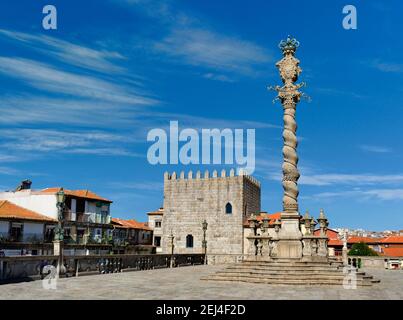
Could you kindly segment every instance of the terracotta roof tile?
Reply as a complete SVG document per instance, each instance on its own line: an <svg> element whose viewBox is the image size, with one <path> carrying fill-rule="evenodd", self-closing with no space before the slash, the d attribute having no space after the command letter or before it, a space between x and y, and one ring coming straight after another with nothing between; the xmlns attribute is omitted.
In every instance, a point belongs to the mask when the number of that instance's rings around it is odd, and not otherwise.
<svg viewBox="0 0 403 320"><path fill-rule="evenodd" d="M137 229L151 231L152 229L146 225L147 224L143 222L139 222L133 219L129 220L125 220L118 218L112 218L112 223L119 225L119 227L130 229Z"/></svg>
<svg viewBox="0 0 403 320"><path fill-rule="evenodd" d="M63 189L65 194L70 196L74 196L76 197L89 199L102 201L109 202L111 203L112 201L105 198L101 197L95 193L89 190L73 190ZM55 194L62 188L58 187L54 187L52 188L47 188L40 191L39 192L39 193L44 194Z"/></svg>
<svg viewBox="0 0 403 320"><path fill-rule="evenodd" d="M256 219L261 222L264 218L268 218L269 220L269 225L273 225L275 223L276 219L281 219L281 212L278 212L273 214L269 214L266 212L260 212L259 215L256 215ZM243 225L246 227L250 226L249 225L249 222L245 218Z"/></svg>
<svg viewBox="0 0 403 320"><path fill-rule="evenodd" d="M353 236L348 238L348 243L358 243L362 242L367 243L378 243L384 238L381 238L365 237Z"/></svg>
<svg viewBox="0 0 403 320"><path fill-rule="evenodd" d="M51 218L33 211L24 208L12 203L12 202L5 200L0 200L0 218L7 219L18 219L38 221L53 222L57 222L57 220Z"/></svg>
<svg viewBox="0 0 403 320"><path fill-rule="evenodd" d="M148 212L147 211L147 215L163 215L164 211L163 208L159 208L159 209L154 211Z"/></svg>
<svg viewBox="0 0 403 320"><path fill-rule="evenodd" d="M403 248L397 248L390 247L386 248L381 249L383 250L382 255L386 256L395 257L403 257Z"/></svg>
<svg viewBox="0 0 403 320"><path fill-rule="evenodd" d="M402 243L403 245L403 236L389 236L385 238L384 238L379 242L383 243Z"/></svg>

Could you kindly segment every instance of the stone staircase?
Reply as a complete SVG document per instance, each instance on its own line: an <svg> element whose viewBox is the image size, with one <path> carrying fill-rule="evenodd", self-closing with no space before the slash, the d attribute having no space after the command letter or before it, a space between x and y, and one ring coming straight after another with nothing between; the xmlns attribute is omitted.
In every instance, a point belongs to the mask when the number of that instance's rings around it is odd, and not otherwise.
<svg viewBox="0 0 403 320"><path fill-rule="evenodd" d="M324 262L308 262L284 260L271 260L269 261L244 261L241 263L228 266L222 270L210 275L200 278L203 280L244 282L278 285L304 285L311 286L338 285L342 286L347 274L343 272L343 263L334 261ZM371 276L354 268L350 271L356 276L357 283L357 287L370 286L381 281L375 279Z"/></svg>

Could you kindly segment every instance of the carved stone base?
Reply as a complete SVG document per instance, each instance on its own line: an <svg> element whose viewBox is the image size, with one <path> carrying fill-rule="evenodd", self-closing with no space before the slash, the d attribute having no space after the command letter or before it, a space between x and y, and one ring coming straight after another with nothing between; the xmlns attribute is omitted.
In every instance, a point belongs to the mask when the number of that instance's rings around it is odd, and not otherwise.
<svg viewBox="0 0 403 320"><path fill-rule="evenodd" d="M302 242L299 240L285 240L281 239L278 241L277 248L278 252L277 253L277 258L283 259L284 258L291 258L295 259L302 258Z"/></svg>
<svg viewBox="0 0 403 320"><path fill-rule="evenodd" d="M304 256L301 260L301 261L306 262L327 262L329 261L328 257L320 256Z"/></svg>
<svg viewBox="0 0 403 320"><path fill-rule="evenodd" d="M290 258L295 259L302 258L302 234L299 227L299 216L298 212L283 212L281 215L281 228L278 235L279 240L277 244L277 258L283 259L284 258Z"/></svg>
<svg viewBox="0 0 403 320"><path fill-rule="evenodd" d="M244 260L245 261L258 261L262 262L264 261L269 262L267 261L271 261L274 259L271 259L271 258L267 256L253 255L247 255Z"/></svg>

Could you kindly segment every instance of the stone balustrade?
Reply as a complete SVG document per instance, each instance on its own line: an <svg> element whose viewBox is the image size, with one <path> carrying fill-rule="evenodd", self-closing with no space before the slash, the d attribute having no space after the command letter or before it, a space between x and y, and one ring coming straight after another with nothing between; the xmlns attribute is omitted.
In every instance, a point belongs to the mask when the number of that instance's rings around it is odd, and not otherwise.
<svg viewBox="0 0 403 320"><path fill-rule="evenodd" d="M172 255L166 254L139 255L135 254L122 254L120 255L99 255L77 256L64 256L64 263L67 272L63 276L68 277L95 274L101 274L164 268L203 264L205 257L203 254L176 254ZM17 257L4 257L0 258L0 283L21 280L35 280L44 278L48 273L43 272L44 268L49 272L50 268L45 266L51 266L56 267L58 256L19 256Z"/></svg>

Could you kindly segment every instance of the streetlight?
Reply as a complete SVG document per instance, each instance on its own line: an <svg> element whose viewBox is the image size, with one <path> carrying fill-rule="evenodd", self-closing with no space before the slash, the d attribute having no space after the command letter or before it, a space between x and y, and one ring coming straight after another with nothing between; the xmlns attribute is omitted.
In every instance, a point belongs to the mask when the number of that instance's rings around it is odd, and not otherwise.
<svg viewBox="0 0 403 320"><path fill-rule="evenodd" d="M208 225L207 221L205 219L202 224L203 233L203 237L202 246L204 250L204 263L207 264L207 246L206 233Z"/></svg>
<svg viewBox="0 0 403 320"><path fill-rule="evenodd" d="M62 187L56 194L56 198L57 202L56 204L58 211L58 224L55 231L54 240L54 255L58 255L57 274L64 273L63 262L63 247L64 233L63 224L64 216L63 216L65 205L65 193Z"/></svg>

